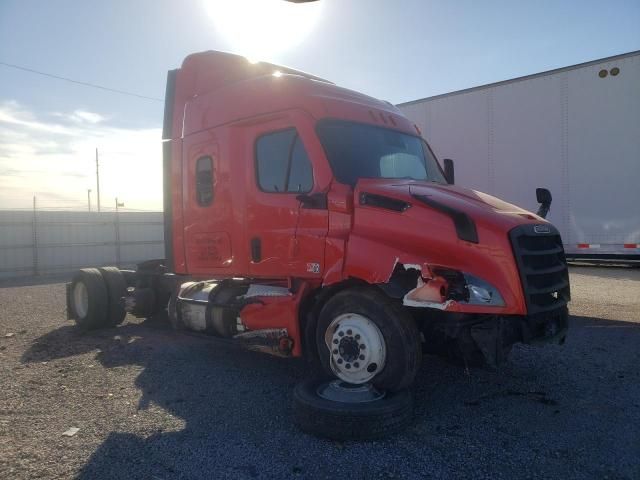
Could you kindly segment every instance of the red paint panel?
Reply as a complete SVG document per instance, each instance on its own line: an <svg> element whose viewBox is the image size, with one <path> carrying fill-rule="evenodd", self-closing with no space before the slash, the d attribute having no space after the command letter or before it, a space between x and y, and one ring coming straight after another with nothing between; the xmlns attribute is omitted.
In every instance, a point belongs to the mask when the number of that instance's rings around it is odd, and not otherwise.
<svg viewBox="0 0 640 480"><path fill-rule="evenodd" d="M207 52L189 56L177 73L173 125L172 157L173 227L176 272L216 278L235 276L284 279L304 278L314 287L335 283L353 277L375 284L387 281L396 263L421 265L425 271L428 265L447 267L471 273L497 286L506 302L505 308L453 305L452 310L483 313L524 314L526 310L522 288L508 236L510 229L522 224L543 222L533 214L488 195L458 187L403 180L361 180L356 189L336 183L314 129L318 119L334 118L384 126L415 135L416 128L392 105L329 83L311 80L303 74L272 77L273 64L250 65L244 58L217 52ZM296 128L313 166L313 194L327 194L327 209L304 209L294 193L265 193L256 186L254 147L257 136L283 128ZM247 305L241 315L250 328L287 328L294 340L294 355L300 355L298 308L303 293L299 291L294 298L284 297L266 298L263 305ZM203 153L214 157L214 202L209 208L196 205L194 193L194 163ZM476 244L460 240L450 216L414 200L413 194L425 195L438 202L464 212L474 220L480 241ZM411 207L403 213L358 204L362 191L410 202ZM250 241L259 236L264 258L252 263ZM590 248L589 244L579 244L577 248Z"/></svg>
<svg viewBox="0 0 640 480"><path fill-rule="evenodd" d="M309 284L303 282L298 289L295 295L276 297L260 297L261 303L255 303L247 305L241 310L240 315L243 324L250 330L255 330L275 328L286 328L289 336L293 341L292 356L298 357L302 355L300 326L299 317L299 309L300 303L309 289Z"/></svg>

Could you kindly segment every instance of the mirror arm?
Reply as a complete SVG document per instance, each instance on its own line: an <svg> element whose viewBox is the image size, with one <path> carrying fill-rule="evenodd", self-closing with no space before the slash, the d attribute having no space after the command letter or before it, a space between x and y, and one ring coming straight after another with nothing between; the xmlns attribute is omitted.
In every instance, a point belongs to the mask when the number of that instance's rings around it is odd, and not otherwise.
<svg viewBox="0 0 640 480"><path fill-rule="evenodd" d="M453 185L455 182L454 164L453 160L449 159L445 159L443 160L444 168L444 172L445 178L448 184Z"/></svg>
<svg viewBox="0 0 640 480"><path fill-rule="evenodd" d="M539 208L536 214L545 219L550 209L550 203L543 203L541 204L540 204Z"/></svg>
<svg viewBox="0 0 640 480"><path fill-rule="evenodd" d="M323 192L316 192L318 193L306 194L300 194L296 196L296 199L301 202L303 208L310 209L328 209L327 194Z"/></svg>

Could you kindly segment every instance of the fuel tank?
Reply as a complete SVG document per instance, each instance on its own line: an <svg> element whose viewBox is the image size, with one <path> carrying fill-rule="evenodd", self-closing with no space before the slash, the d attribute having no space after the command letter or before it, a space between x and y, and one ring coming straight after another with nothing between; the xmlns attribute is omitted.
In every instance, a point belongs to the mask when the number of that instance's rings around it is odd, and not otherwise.
<svg viewBox="0 0 640 480"><path fill-rule="evenodd" d="M240 302L239 298L246 293L248 286L242 285L224 285L224 282L212 281L203 281L199 282L189 282L182 284L175 302L175 310L169 313L177 317L177 323L187 329L218 336L228 338L244 331L238 312L245 304Z"/></svg>

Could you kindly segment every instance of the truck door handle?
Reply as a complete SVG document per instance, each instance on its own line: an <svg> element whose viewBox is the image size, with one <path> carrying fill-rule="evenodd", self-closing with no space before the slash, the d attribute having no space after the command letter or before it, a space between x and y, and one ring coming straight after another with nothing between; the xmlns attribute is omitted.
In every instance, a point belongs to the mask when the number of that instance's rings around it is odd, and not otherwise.
<svg viewBox="0 0 640 480"><path fill-rule="evenodd" d="M250 247L251 245L251 253L252 261L255 262L260 262L261 260L261 239L257 237L255 237L251 239Z"/></svg>

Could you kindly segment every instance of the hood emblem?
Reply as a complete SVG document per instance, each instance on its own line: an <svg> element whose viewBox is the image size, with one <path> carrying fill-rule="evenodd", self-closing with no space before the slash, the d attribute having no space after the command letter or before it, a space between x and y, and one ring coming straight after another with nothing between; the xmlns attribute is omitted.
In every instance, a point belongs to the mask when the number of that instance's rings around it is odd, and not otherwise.
<svg viewBox="0 0 640 480"><path fill-rule="evenodd" d="M535 225L534 228L534 232L540 234L550 233L551 231L549 226L545 225Z"/></svg>

